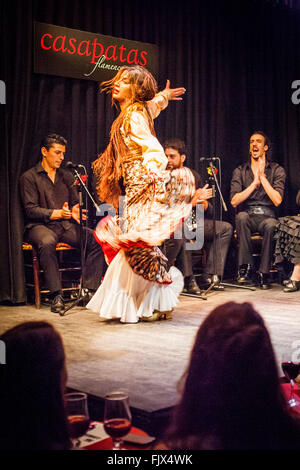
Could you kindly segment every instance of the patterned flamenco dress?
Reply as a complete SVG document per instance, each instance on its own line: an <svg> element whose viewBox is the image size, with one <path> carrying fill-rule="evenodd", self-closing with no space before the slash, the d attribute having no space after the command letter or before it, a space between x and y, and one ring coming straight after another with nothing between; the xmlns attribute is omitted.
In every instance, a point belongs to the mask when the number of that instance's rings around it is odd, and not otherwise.
<svg viewBox="0 0 300 470"><path fill-rule="evenodd" d="M178 297L183 287L183 277L180 271L173 266L167 272L167 260L158 247L175 231L176 227L191 212L191 199L195 191L195 183L193 173L187 168L178 169L171 172L166 170L167 160L163 150L154 133L153 120L168 103L167 95L161 91L146 105L142 103L135 103L127 108L120 134L126 146L126 153L121 158L121 169L122 179L121 184L124 189L124 195L121 199L119 212L114 217L108 216L101 220L95 229L95 236L102 247L106 260L109 265L102 283L86 307L99 314L101 319L106 320L117 318L124 323L134 323L152 318L154 312L169 312L178 304Z"/></svg>
<svg viewBox="0 0 300 470"><path fill-rule="evenodd" d="M275 263L280 265L282 263L287 260L294 265L300 264L300 213L296 216L288 216L280 218L279 219L274 236L276 241L275 252ZM296 201L297 205L300 205L300 189L297 194Z"/></svg>

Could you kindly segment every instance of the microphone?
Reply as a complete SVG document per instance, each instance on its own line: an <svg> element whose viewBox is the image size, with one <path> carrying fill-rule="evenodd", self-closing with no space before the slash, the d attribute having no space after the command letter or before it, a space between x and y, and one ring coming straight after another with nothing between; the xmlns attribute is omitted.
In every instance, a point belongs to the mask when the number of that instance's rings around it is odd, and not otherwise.
<svg viewBox="0 0 300 470"><path fill-rule="evenodd" d="M71 162L72 161L70 161L66 163L66 168L71 169L85 169L84 165L80 164L76 164Z"/></svg>

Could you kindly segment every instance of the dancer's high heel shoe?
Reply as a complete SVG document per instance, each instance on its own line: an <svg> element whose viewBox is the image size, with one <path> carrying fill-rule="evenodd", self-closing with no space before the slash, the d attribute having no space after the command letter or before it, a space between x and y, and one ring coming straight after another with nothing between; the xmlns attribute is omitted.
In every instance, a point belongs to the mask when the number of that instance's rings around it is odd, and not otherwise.
<svg viewBox="0 0 300 470"><path fill-rule="evenodd" d="M172 315L173 309L172 309L168 311L161 311L163 312L156 310L154 310L154 313L158 313L159 317L158 319L161 320L170 320L172 319Z"/></svg>
<svg viewBox="0 0 300 470"><path fill-rule="evenodd" d="M172 318L172 313L173 309L169 311L164 311L154 310L153 314L151 316L147 317L141 317L141 320L144 321L151 322L161 320L171 320Z"/></svg>

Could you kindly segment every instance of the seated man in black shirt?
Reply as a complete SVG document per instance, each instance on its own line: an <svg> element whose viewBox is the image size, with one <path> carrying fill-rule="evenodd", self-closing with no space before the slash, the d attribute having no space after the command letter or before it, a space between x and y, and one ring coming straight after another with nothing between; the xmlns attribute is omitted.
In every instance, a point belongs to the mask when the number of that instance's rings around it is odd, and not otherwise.
<svg viewBox="0 0 300 470"><path fill-rule="evenodd" d="M43 139L41 146L42 160L32 168L28 170L21 176L20 183L21 195L26 215L25 240L36 247L41 267L44 272L45 283L50 292L51 304L51 311L57 313L64 312L64 302L62 294L56 252L56 244L62 241L80 249L79 209L77 188L74 184L74 177L70 171L60 168L66 149L67 142L63 137L56 134L50 134ZM86 238L86 257L82 272L83 287L89 290L91 295L99 286L105 265L104 257L101 248L94 238L92 230L84 227L84 234Z"/></svg>
<svg viewBox="0 0 300 470"><path fill-rule="evenodd" d="M239 244L239 251L238 255L239 271L237 280L240 284L252 282L253 266L251 236L252 232L259 232L263 237L261 252L261 258L259 270L259 279L260 287L264 289L270 288L267 275L269 271L273 249L273 236L277 221L275 217L275 208L281 204L283 196L286 176L285 171L279 164L271 161L270 150L270 143L268 138L262 131L256 131L251 135L249 149L251 159L234 170L231 182L231 189L230 198L233 208L240 206L240 210L236 216L236 227Z"/></svg>
<svg viewBox="0 0 300 470"><path fill-rule="evenodd" d="M205 214L204 221L204 246L207 253L207 262L203 269L203 284L211 284L212 275L216 274L222 278L224 272L224 268L233 230L230 223L222 221L216 221L216 272L214 272L213 233L212 207L208 200L211 196L200 201L204 207ZM167 258L174 263L182 271L185 278L185 291L189 293L195 293L199 295L200 291L193 274L192 261L192 251L184 249L186 240L178 240L170 239L165 242L165 253ZM182 167L186 159L185 143L176 138L165 141L163 145L165 153L168 159L168 169L174 169ZM199 174L195 170L191 170L195 177L195 189L202 188L203 183ZM221 286L216 285L214 289L221 289Z"/></svg>

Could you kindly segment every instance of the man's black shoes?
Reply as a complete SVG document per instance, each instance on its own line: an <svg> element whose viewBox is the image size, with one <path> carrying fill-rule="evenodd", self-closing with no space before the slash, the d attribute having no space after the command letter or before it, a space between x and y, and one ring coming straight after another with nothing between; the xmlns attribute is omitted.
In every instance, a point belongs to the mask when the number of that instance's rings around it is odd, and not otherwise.
<svg viewBox="0 0 300 470"><path fill-rule="evenodd" d="M60 313L58 314L63 315L65 311L65 307L64 300L62 294L63 293L56 293L51 295L51 312L56 313ZM86 306L93 296L95 292L96 291L88 289L84 288L82 292L82 297L80 301L80 305L82 306Z"/></svg>
<svg viewBox="0 0 300 470"><path fill-rule="evenodd" d="M271 286L268 279L268 274L259 272L255 274L253 270L251 265L247 264L248 265L244 265L240 266L238 275L237 279L237 283L241 285L256 285L258 280L258 284L261 289L266 290L271 288Z"/></svg>
<svg viewBox="0 0 300 470"><path fill-rule="evenodd" d="M264 273L259 272L258 275L259 287L264 290L267 290L271 288L271 286L268 279L268 275Z"/></svg>
<svg viewBox="0 0 300 470"><path fill-rule="evenodd" d="M199 295L201 294L201 291L196 281L194 276L190 276L187 278L185 278L185 286L183 290L183 292L190 294Z"/></svg>
<svg viewBox="0 0 300 470"><path fill-rule="evenodd" d="M86 306L92 298L95 293L95 291L90 289L86 289L85 287L84 292L84 296L82 300L82 306Z"/></svg>
<svg viewBox="0 0 300 470"><path fill-rule="evenodd" d="M219 278L218 275L214 275L204 274L202 276L201 283L201 287L203 283L207 288L213 283L213 290L220 291L224 291L224 286L222 286Z"/></svg>
<svg viewBox="0 0 300 470"><path fill-rule="evenodd" d="M64 301L62 295L59 293L52 298L51 303L51 312L56 313L62 314L64 312L65 308Z"/></svg>
<svg viewBox="0 0 300 470"><path fill-rule="evenodd" d="M253 284L252 277L253 271L251 265L248 264L240 266L237 279L237 283L242 285L245 284Z"/></svg>
<svg viewBox="0 0 300 470"><path fill-rule="evenodd" d="M81 292L80 298L77 299L76 304L82 307L86 307L86 306L92 298L95 293L95 290L92 290L87 288L83 288Z"/></svg>

